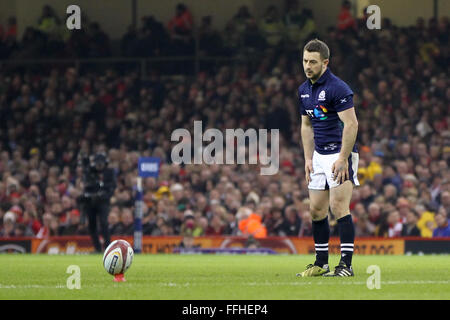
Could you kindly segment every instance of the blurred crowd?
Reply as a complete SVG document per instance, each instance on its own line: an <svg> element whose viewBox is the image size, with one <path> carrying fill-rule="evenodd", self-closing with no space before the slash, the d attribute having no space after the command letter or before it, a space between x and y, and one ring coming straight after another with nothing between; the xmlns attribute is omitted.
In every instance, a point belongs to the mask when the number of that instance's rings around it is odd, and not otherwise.
<svg viewBox="0 0 450 320"><path fill-rule="evenodd" d="M164 24L151 15L145 16L135 25L130 25L118 44L107 35L98 22L92 21L83 13L82 22L87 26L77 30L68 30L63 16L59 15L52 7L47 5L43 7L41 15L35 25L27 26L19 40L17 32L17 21L15 17L10 17L5 25L0 27L0 59L71 58L92 58L116 56L139 57L193 56L196 52L203 56L231 56L242 53L254 53L267 48L299 49L307 39L317 34L312 10L299 8L298 0L287 0L283 11L273 5L269 6L261 17L254 17L247 6L242 6L228 22L223 30L219 30L214 27L213 16L202 16L198 25L194 24L193 14L183 2L176 5L173 17Z"/></svg>
<svg viewBox="0 0 450 320"><path fill-rule="evenodd" d="M0 59L12 59L61 58L89 58L108 57L112 53L110 37L103 31L99 23L94 21L90 21L86 16L81 17L87 26L77 30L69 30L66 25L65 16L59 16L51 6L47 5L42 8L42 12L39 18L34 25L26 26L22 34L20 40L17 30L18 26L16 17L10 17L5 26L0 25Z"/></svg>
<svg viewBox="0 0 450 320"><path fill-rule="evenodd" d="M100 73L94 70L80 71L74 68L53 69L48 72L0 73L0 237L21 236L43 237L61 235L87 234L86 220L76 201L82 192L82 170L76 163L79 153L106 152L117 177L117 187L111 200L109 226L112 235L133 235L138 157L143 156L159 157L161 161L159 178L144 178L143 230L145 235L194 235L311 236L311 221L300 134L300 118L296 90L305 79L299 58L301 51L292 53L274 48L284 37L274 31L261 36L266 43L258 49L264 52L261 58L200 73L193 77L167 78L154 71L145 80L133 72L122 74L112 68ZM357 236L378 236L383 237L412 236L431 237L450 236L450 133L449 18L420 20L413 26L399 28L385 19L380 30L373 32L360 25L365 22L350 17L344 4L339 23L320 36L331 49L330 70L349 83L355 94L354 101L359 123L358 144L360 159L358 174L361 186L354 190L351 205ZM171 162L171 150L178 141L171 141L171 133L178 128L188 129L193 134L194 120L202 120L204 128L280 129L280 170L275 176L260 175L260 165L176 165ZM284 29L287 23L299 23L302 36L291 30L297 44L312 33L313 27L307 22L312 12L299 11L306 17L296 17L293 10L281 19L269 8L264 20L273 31L277 20ZM245 48L251 48L244 35L257 26L247 9L242 9L226 27L237 31L224 34ZM187 44L185 37L191 19L185 9L169 23L169 34L158 42L176 38L180 47ZM145 20L152 26L142 28L154 42L155 21ZM331 212L330 221L333 235L337 235L336 222ZM127 50L134 47L127 43L122 47Z"/></svg>

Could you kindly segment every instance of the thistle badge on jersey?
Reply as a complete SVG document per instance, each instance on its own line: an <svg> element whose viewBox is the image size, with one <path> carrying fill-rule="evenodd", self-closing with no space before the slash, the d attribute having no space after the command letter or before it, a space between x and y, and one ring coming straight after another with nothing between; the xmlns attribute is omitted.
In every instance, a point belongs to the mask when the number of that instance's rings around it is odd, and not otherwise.
<svg viewBox="0 0 450 320"><path fill-rule="evenodd" d="M323 90L319 93L318 100L319 101L325 101L325 94L326 96L325 90Z"/></svg>

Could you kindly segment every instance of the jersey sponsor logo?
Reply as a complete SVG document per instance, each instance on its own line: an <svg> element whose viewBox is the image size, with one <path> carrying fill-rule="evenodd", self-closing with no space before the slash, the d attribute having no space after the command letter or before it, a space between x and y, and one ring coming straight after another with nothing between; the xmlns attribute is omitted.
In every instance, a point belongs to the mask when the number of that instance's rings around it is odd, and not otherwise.
<svg viewBox="0 0 450 320"><path fill-rule="evenodd" d="M320 120L324 120L328 118L328 116L326 116L326 114L328 111L325 107L321 105L317 105L314 109L314 116L315 118L319 118Z"/></svg>
<svg viewBox="0 0 450 320"><path fill-rule="evenodd" d="M324 106L320 105L316 105L314 109L309 110L305 110L309 117L312 118L317 118L321 120L324 120L328 118L329 117L325 114L329 111Z"/></svg>
<svg viewBox="0 0 450 320"><path fill-rule="evenodd" d="M319 93L318 100L319 101L325 101L325 94L326 96L325 90L323 90Z"/></svg>
<svg viewBox="0 0 450 320"><path fill-rule="evenodd" d="M348 100L345 98L341 99L340 98L340 103L344 103Z"/></svg>

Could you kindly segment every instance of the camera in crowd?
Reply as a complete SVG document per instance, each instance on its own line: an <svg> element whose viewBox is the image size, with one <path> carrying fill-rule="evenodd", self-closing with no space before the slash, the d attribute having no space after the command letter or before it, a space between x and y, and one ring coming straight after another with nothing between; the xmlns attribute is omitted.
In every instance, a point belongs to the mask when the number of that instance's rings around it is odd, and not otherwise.
<svg viewBox="0 0 450 320"><path fill-rule="evenodd" d="M82 195L79 197L78 201L83 204L88 204L86 203L109 201L114 191L115 185L112 170L108 168L108 159L105 153L100 152L90 156L82 153L79 158L79 164L82 168L83 172L83 183L84 187Z"/></svg>

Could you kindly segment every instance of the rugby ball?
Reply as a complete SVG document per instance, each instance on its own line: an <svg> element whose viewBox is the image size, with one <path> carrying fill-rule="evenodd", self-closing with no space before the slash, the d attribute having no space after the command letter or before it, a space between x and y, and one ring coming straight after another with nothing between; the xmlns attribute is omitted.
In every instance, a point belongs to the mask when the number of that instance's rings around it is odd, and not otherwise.
<svg viewBox="0 0 450 320"><path fill-rule="evenodd" d="M104 253L103 258L103 265L106 271L111 275L124 274L129 267L131 266L133 258L134 252L131 246L127 241L123 240L115 240L107 247Z"/></svg>

